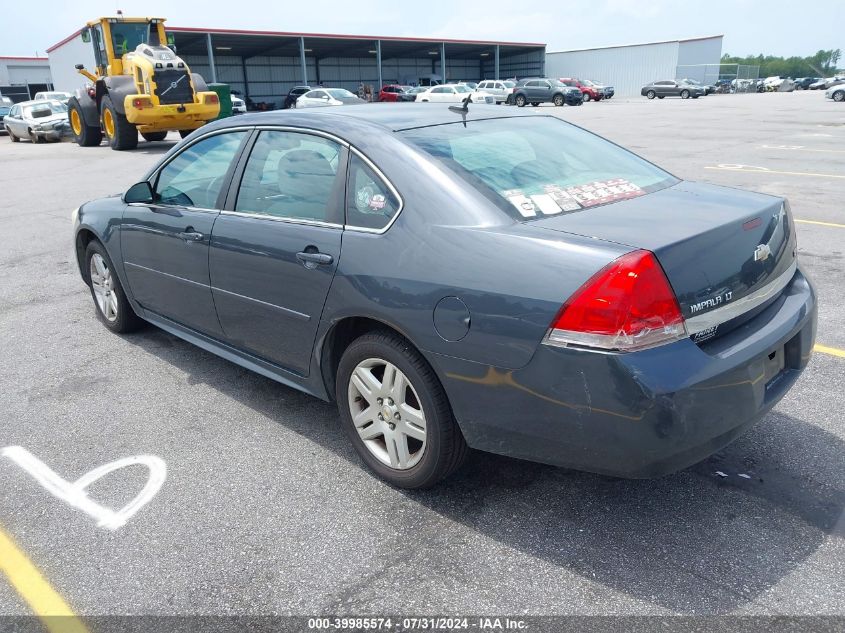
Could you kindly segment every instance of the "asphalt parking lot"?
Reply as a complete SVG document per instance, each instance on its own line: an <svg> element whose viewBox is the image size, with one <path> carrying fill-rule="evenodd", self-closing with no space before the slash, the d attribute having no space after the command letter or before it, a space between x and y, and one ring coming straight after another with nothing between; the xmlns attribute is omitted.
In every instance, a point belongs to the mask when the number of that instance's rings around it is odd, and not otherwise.
<svg viewBox="0 0 845 633"><path fill-rule="evenodd" d="M123 338L110 334L96 319L91 297L79 277L71 250L70 213L83 201L127 189L177 140L141 145L133 153L63 144L12 143L0 136L0 351L0 447L21 446L60 477L72 482L97 467L133 455L156 456L166 465L166 479L146 504L114 531L97 526L97 519L48 493L8 452L0 458L0 527L76 614L594 614L613 615L674 614L845 615L845 351L845 208L845 108L816 92L710 96L696 100L620 100L547 110L630 148L681 177L789 196L799 226L799 258L819 287L818 351L797 385L765 420L719 454L685 471L653 481L625 481L475 453L461 472L430 492L405 492L388 487L365 470L341 431L335 408L226 362L153 327ZM147 480L147 469L134 465L95 480L86 491L102 506L118 509L139 493ZM32 610L0 574L0 614L28 615Z"/></svg>

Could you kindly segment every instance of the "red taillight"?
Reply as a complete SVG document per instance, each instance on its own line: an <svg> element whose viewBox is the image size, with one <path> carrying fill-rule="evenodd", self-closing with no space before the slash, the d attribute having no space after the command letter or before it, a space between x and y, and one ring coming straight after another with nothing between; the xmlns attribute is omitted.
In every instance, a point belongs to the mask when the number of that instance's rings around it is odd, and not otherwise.
<svg viewBox="0 0 845 633"><path fill-rule="evenodd" d="M212 105L220 103L219 102L219 98L217 94L209 94L205 96L205 103L208 104Z"/></svg>
<svg viewBox="0 0 845 633"><path fill-rule="evenodd" d="M552 324L545 342L552 345L590 347L608 350L630 351L680 339L687 336L684 320L676 297L659 263L650 251L638 250L618 258L594 275L566 301Z"/></svg>

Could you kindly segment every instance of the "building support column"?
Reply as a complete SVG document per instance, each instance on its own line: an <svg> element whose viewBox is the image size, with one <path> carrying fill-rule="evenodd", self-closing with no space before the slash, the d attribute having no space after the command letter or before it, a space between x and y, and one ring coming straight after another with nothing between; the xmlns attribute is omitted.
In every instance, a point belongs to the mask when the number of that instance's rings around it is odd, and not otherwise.
<svg viewBox="0 0 845 633"><path fill-rule="evenodd" d="M245 101L250 98L249 89L249 83L247 71L246 58L242 56L241 58L242 66L242 70L244 86L244 93Z"/></svg>
<svg viewBox="0 0 845 633"><path fill-rule="evenodd" d="M210 68L211 78L212 83L217 83L217 77L216 68L214 60L213 46L211 33L207 33L206 40L207 38L207 51Z"/></svg>
<svg viewBox="0 0 845 633"><path fill-rule="evenodd" d="M441 43L440 59L441 61L441 83L447 83L446 62L446 52L445 43Z"/></svg>
<svg viewBox="0 0 845 633"><path fill-rule="evenodd" d="M382 65L381 40L376 40L376 50L377 72L378 84L375 90L376 94L380 93L383 86Z"/></svg>
<svg viewBox="0 0 845 633"><path fill-rule="evenodd" d="M305 53L305 44L304 37L300 37L299 41L300 61L301 67L302 85L308 85L307 68L306 58Z"/></svg>
<svg viewBox="0 0 845 633"><path fill-rule="evenodd" d="M500 47L498 44L495 46L494 69L494 79L499 80L500 78Z"/></svg>

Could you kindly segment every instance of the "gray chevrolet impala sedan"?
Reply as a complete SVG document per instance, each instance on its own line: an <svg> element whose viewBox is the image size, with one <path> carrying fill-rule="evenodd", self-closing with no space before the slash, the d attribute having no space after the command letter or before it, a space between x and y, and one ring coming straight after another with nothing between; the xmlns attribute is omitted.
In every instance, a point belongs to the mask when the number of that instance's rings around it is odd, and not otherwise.
<svg viewBox="0 0 845 633"><path fill-rule="evenodd" d="M429 487L458 468L470 448L616 476L642 478L662 475L701 461L759 421L789 391L810 358L816 330L816 295L796 258L796 233L788 203L777 197L682 180L604 139L554 117L469 103L468 112L434 104L399 107L376 105L245 115L212 123L192 133L124 194L85 203L73 213L75 249L82 277L90 288L99 318L111 332L126 333L147 322L280 383L338 403L341 424L366 465L389 482L407 488Z"/></svg>

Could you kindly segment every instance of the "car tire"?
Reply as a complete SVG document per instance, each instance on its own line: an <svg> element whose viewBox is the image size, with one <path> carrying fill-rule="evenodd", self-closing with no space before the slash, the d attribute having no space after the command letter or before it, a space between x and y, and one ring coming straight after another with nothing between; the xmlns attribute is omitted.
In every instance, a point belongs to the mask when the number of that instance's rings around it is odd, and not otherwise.
<svg viewBox="0 0 845 633"><path fill-rule="evenodd" d="M76 97L72 97L69 101L68 106L71 131L77 144L82 147L89 147L98 146L102 143L103 135L102 129L99 125L95 126L90 126L86 124L82 109Z"/></svg>
<svg viewBox="0 0 845 633"><path fill-rule="evenodd" d="M531 105L533 107L539 107L540 103L538 102L532 102Z"/></svg>
<svg viewBox="0 0 845 633"><path fill-rule="evenodd" d="M563 106L564 104L564 98L563 96L558 94L554 96L553 101L554 105L558 107Z"/></svg>
<svg viewBox="0 0 845 633"><path fill-rule="evenodd" d="M406 489L429 488L458 469L466 457L468 448L454 417L445 392L430 365L408 341L396 334L385 331L365 334L351 343L341 357L337 372L336 394L342 425L361 458L374 473L391 484ZM402 429L411 430L412 434L403 434ZM385 380L387 372L395 378Z"/></svg>
<svg viewBox="0 0 845 633"><path fill-rule="evenodd" d="M20 139L12 132L10 128L6 127L5 129L9 137L11 142L15 143L20 142Z"/></svg>
<svg viewBox="0 0 845 633"><path fill-rule="evenodd" d="M590 94L588 93L583 93L583 100L584 102L588 102L591 101L592 98Z"/></svg>
<svg viewBox="0 0 845 633"><path fill-rule="evenodd" d="M179 130L179 132L180 138L184 139L185 138L191 134L194 130Z"/></svg>
<svg viewBox="0 0 845 633"><path fill-rule="evenodd" d="M517 95L515 98L515 104L519 107L523 107L526 105L527 101L526 97L523 95Z"/></svg>
<svg viewBox="0 0 845 633"><path fill-rule="evenodd" d="M112 262L103 245L98 240L92 240L88 245L85 254L85 278L91 292L98 318L111 331L117 333L126 333L134 331L143 325L143 321L136 314L127 299Z"/></svg>
<svg viewBox="0 0 845 633"><path fill-rule="evenodd" d="M690 96L690 92L687 90L682 90L680 94L680 97L683 99L688 99Z"/></svg>
<svg viewBox="0 0 845 633"><path fill-rule="evenodd" d="M662 99L666 96L664 95L658 95L657 99L658 97L658 99Z"/></svg>
<svg viewBox="0 0 845 633"><path fill-rule="evenodd" d="M151 132L141 133L141 136L148 142L156 142L165 140L167 136L168 132L166 131L157 131Z"/></svg>
<svg viewBox="0 0 845 633"><path fill-rule="evenodd" d="M832 97L833 101L837 102L841 102L845 101L845 90L841 90L839 91L835 91L832 95Z"/></svg>
<svg viewBox="0 0 845 633"><path fill-rule="evenodd" d="M650 90L646 92L646 97L649 99L654 99L656 95L655 91L651 90Z"/></svg>
<svg viewBox="0 0 845 633"><path fill-rule="evenodd" d="M138 133L136 127L128 121L124 115L117 112L110 96L104 96L102 100L100 109L102 129L105 134L106 140L113 150L120 151L136 149L138 141Z"/></svg>

